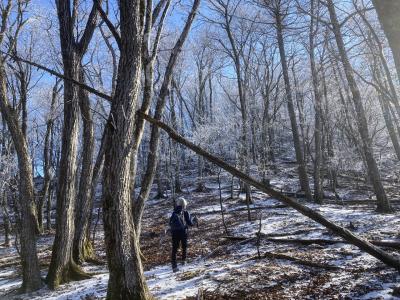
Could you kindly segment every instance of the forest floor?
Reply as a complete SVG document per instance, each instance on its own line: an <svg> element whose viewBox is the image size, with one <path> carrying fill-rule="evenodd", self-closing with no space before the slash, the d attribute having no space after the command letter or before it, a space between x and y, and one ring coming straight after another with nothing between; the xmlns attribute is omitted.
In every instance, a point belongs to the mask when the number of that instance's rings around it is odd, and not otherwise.
<svg viewBox="0 0 400 300"><path fill-rule="evenodd" d="M142 251L146 259L144 263L145 273L150 290L157 299L196 299L200 292L205 299L400 299L400 277L397 271L389 268L371 256L361 251L356 247L342 242L323 227L257 190L253 190L253 203L251 207L251 221L248 221L247 207L243 195L236 190L232 199L230 191L230 177L222 173L222 196L228 235L224 229L220 211L218 182L216 174L205 177L206 191L195 192L194 174L187 171L182 180L184 191L181 195L189 201L188 210L199 217L199 226L191 229L187 264L181 267L177 273L173 273L170 264L171 241L169 235L165 233L172 208L172 199L152 199L147 201L141 239ZM16 290L21 284L19 258L15 247L4 248L0 245L0 299L103 299L106 294L108 277L100 218L95 240L96 253L104 263L97 265L85 264L84 269L94 275L91 279L65 284L55 291L51 291L46 287L36 293L17 295ZM318 211L330 219L369 240L399 241L400 217L399 206L395 200L396 213L384 215L375 213L368 188L361 185L355 188L344 187L337 189L344 201L328 201L322 207L299 199L302 203ZM50 261L52 244L54 232L48 232L38 239L38 248L44 277ZM276 187L287 189L291 184L288 177L282 178L276 177L271 183ZM398 248L383 248L389 252L400 257ZM393 189L392 199L399 200L398 189ZM351 200L359 200L355 205ZM5 239L1 231L0 239ZM294 238L299 241L287 241ZM328 243L333 240L338 242Z"/></svg>

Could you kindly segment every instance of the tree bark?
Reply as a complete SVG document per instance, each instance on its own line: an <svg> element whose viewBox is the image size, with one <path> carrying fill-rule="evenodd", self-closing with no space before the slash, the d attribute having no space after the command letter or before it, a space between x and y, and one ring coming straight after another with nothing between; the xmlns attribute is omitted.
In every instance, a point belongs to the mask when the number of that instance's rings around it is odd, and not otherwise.
<svg viewBox="0 0 400 300"><path fill-rule="evenodd" d="M93 164L94 144L94 128L88 92L80 88L79 91L79 104L82 117L83 125L82 167L81 170L78 195L76 203L75 226L76 226L73 244L73 258L76 263L81 263L94 257L94 251L89 236L89 221L90 219L92 205L91 204L92 198L91 194L92 190ZM84 83L85 81L83 69L81 65L80 70L80 82Z"/></svg>
<svg viewBox="0 0 400 300"><path fill-rule="evenodd" d="M42 287L42 283L40 275L40 271L39 262L37 254L36 241L37 235L39 228L37 221L37 212L34 199L33 178L32 166L28 148L27 142L22 130L18 124L18 117L16 113L10 105L7 98L6 75L4 67L4 58L0 57L0 109L3 117L6 122L12 137L13 142L17 155L18 161L19 181L19 196L21 213L20 226L20 248L22 268L22 285L21 290L24 292L30 292L38 289Z"/></svg>
<svg viewBox="0 0 400 300"><path fill-rule="evenodd" d="M318 28L318 24L316 24L314 29L314 17L311 17L311 20L309 38L310 52L309 52L314 95L315 123L314 135L315 145L315 149L314 172L314 201L321 204L323 200L323 192L321 178L322 148L322 106L322 97L320 91L320 86L318 76L318 72L316 67L315 58L315 36L317 32ZM311 0L311 15L313 16L315 11L315 1Z"/></svg>
<svg viewBox="0 0 400 300"><path fill-rule="evenodd" d="M79 114L78 87L70 80L64 80L64 120L62 136L62 145L57 188L57 209L56 232L53 246L52 257L46 280L51 289L56 288L59 284L73 280L78 280L88 278L88 275L83 272L75 263L72 256L72 249L75 229L74 218L74 212L76 201L77 153L79 126ZM57 11L59 22L60 40L64 72L65 76L79 83L81 60L86 51L97 23L97 11L95 3L88 18L87 24L81 36L80 40L76 40L74 30L78 3L74 2L71 13L70 1L66 0L56 1Z"/></svg>
<svg viewBox="0 0 400 300"><path fill-rule="evenodd" d="M8 202L8 195L6 190L4 190L1 196L1 203L0 201L4 230L4 246L6 247L10 247L10 243L11 225L9 215L7 210Z"/></svg>
<svg viewBox="0 0 400 300"><path fill-rule="evenodd" d="M55 106L58 94L58 85L59 81L57 80L54 86L52 91L51 102L50 108L49 117L46 123L46 129L43 154L44 160L43 170L44 174L44 180L43 187L41 191L38 206L38 219L40 230L43 233L43 207L44 203L49 196L50 185L51 179L51 174L50 170L51 166L51 160L52 156L51 153L53 150L51 146L51 138L53 129L54 121L54 114Z"/></svg>
<svg viewBox="0 0 400 300"><path fill-rule="evenodd" d="M130 299L150 299L150 294L146 283L140 258L139 237L133 222L131 199L131 180L130 171L135 125L135 110L138 102L141 72L141 48L143 36L140 11L141 1L120 0L119 3L121 40L120 55L115 93L113 97L109 117L106 126L108 133L104 156L102 201L103 205L103 218L107 259L110 274L107 291L107 299L119 300Z"/></svg>
<svg viewBox="0 0 400 300"><path fill-rule="evenodd" d="M51 229L51 218L52 202L54 191L54 183L50 179L50 183L46 201L47 201L46 206L46 229L49 230ZM49 148L52 151L49 151L49 164L54 167L53 157L54 141L54 123L53 125L53 129L51 130Z"/></svg>

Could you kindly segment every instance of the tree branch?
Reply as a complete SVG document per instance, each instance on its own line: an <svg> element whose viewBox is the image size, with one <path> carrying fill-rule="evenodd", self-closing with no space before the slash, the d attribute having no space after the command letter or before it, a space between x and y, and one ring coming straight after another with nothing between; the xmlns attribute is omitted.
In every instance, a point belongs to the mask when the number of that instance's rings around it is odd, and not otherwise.
<svg viewBox="0 0 400 300"><path fill-rule="evenodd" d="M106 13L101 6L101 4L99 0L94 0L94 4L99 12L102 19L106 24L113 36L116 41L119 48L120 50L121 48L121 38L116 28L115 27L109 19Z"/></svg>
<svg viewBox="0 0 400 300"><path fill-rule="evenodd" d="M52 75L67 81L71 82L93 94L101 98L111 102L112 101L112 97L97 90L87 85L66 76L53 70L39 64L22 58L16 55L13 55L0 50L0 54L1 53L15 60L17 60L35 67L51 74Z"/></svg>

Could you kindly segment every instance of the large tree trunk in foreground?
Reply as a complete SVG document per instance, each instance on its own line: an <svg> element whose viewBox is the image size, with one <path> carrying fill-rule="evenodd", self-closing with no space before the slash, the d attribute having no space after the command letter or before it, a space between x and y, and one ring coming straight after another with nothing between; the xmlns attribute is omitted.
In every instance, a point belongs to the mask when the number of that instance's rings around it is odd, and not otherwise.
<svg viewBox="0 0 400 300"><path fill-rule="evenodd" d="M283 32L283 22L281 13L278 10L275 14L276 25L277 29L277 39L278 43L281 62L285 85L286 98L290 120L296 157L298 168L299 179L301 188L305 193L306 198L310 200L312 199L307 172L306 164L304 158L303 151L301 147L301 144L293 102L292 91L289 75L286 55L284 43Z"/></svg>
<svg viewBox="0 0 400 300"><path fill-rule="evenodd" d="M155 126L162 128L172 139L194 151L197 154L202 156L231 174L260 190L268 194L274 198L289 206L318 223L329 229L335 234L364 251L370 254L387 265L400 271L400 261L397 257L393 256L367 241L357 236L348 230L333 223L323 216L310 208L299 203L293 199L286 196L275 190L264 185L263 183L259 182L223 161L223 160L207 152L184 138L178 134L170 127L164 123L143 114L144 118Z"/></svg>
<svg viewBox="0 0 400 300"><path fill-rule="evenodd" d="M76 203L75 226L76 226L73 245L73 258L76 263L81 263L89 259L94 258L93 248L89 238L89 223L92 207L91 203L92 199L91 193L92 189L93 163L94 143L94 128L88 92L81 88L80 87L78 96L83 125L82 164L80 178L78 195ZM80 75L80 82L85 83L84 73L81 66Z"/></svg>
<svg viewBox="0 0 400 300"><path fill-rule="evenodd" d="M18 117L13 109L8 102L7 95L6 79L5 70L3 64L3 58L0 58L0 109L3 117L6 122L12 137L13 143L17 154L19 175L19 196L21 212L20 231L20 249L22 269L22 286L21 290L24 292L30 292L41 288L42 284L40 273L39 262L37 254L36 239L39 228L37 221L37 215L36 206L34 200L33 176L31 160L26 139L18 123Z"/></svg>
<svg viewBox="0 0 400 300"><path fill-rule="evenodd" d="M345 47L334 5L333 0L327 0L327 3L331 21L339 53L348 84L352 94L352 98L356 114L357 124L362 143L362 151L366 161L369 178L373 186L374 191L377 198L377 210L381 212L391 212L392 210L381 181L380 175L373 153L372 143L368 128L368 124L359 89L354 77L353 70L348 57Z"/></svg>
<svg viewBox="0 0 400 300"><path fill-rule="evenodd" d="M138 102L141 71L141 56L142 30L140 16L140 1L119 0L121 41L120 56L115 94L112 100L110 115L106 127L108 134L104 160L103 181L103 217L107 258L110 275L108 283L107 299L119 300L132 299L150 299L150 294L145 279L140 257L139 238L133 222L131 199L131 181L130 170L135 128L135 110Z"/></svg>

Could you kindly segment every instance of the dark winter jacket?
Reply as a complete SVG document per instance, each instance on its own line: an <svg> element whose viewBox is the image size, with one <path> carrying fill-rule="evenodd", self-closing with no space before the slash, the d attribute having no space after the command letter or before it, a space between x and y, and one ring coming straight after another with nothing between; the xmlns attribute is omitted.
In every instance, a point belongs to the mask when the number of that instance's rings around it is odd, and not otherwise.
<svg viewBox="0 0 400 300"><path fill-rule="evenodd" d="M196 224L195 223L190 214L188 211L184 210L182 206L177 206L172 214L170 218L169 224L171 229L172 234L177 233L185 233L189 226L193 226Z"/></svg>

